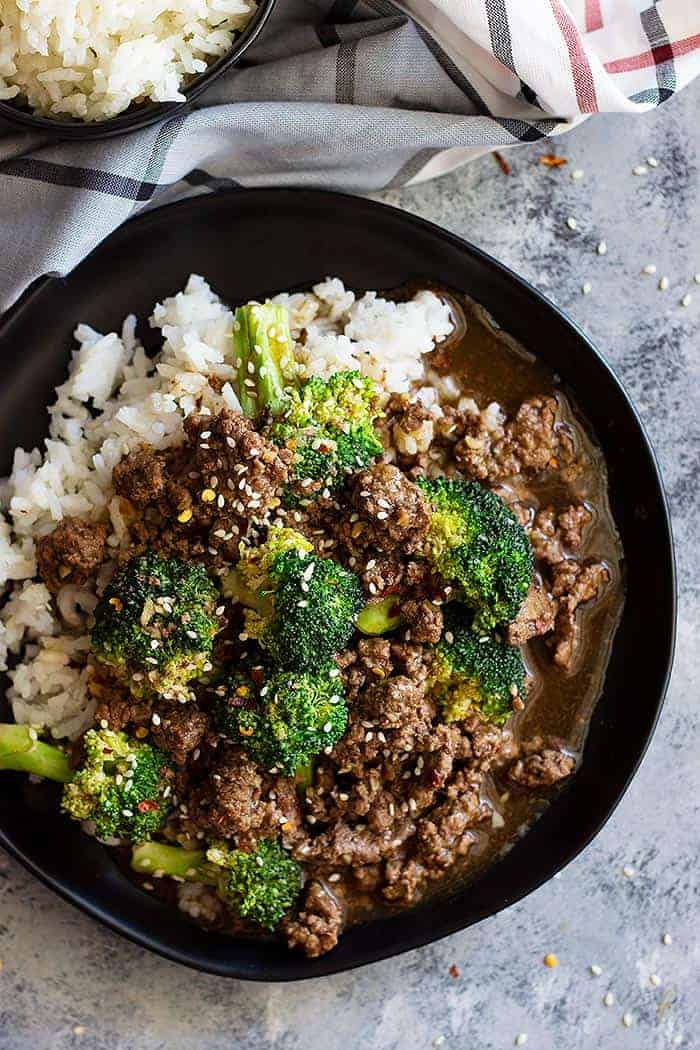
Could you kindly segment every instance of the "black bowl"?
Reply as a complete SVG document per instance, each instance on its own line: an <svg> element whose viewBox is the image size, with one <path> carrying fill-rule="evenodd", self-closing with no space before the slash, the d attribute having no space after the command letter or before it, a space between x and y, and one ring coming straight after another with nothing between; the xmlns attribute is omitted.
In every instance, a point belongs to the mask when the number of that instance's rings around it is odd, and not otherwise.
<svg viewBox="0 0 700 1050"><path fill-rule="evenodd" d="M0 325L0 353L6 362L0 396L0 466L9 467L13 446L39 443L46 431L44 407L64 375L74 326L80 319L104 330L114 329L128 312L147 317L155 301L182 287L189 272L202 273L225 298L237 301L339 275L352 287L392 288L415 276L465 290L486 307L506 330L548 363L573 392L608 460L613 511L626 555L627 601L615 640L603 693L594 713L580 771L518 845L464 891L407 912L350 930L333 952L317 960L307 960L272 942L237 940L199 930L179 914L136 888L119 872L110 853L31 796L22 777L6 774L0 799L0 843L49 886L115 930L169 958L216 974L262 980L293 980L341 971L423 945L463 928L510 905L549 879L591 840L619 802L644 753L659 714L671 666L675 631L675 585L672 541L666 503L654 455L634 409L621 384L585 335L538 292L483 252L421 219L367 200L317 191L258 190L229 192L160 208L129 222L97 249L67 278L44 278Z"/></svg>
<svg viewBox="0 0 700 1050"><path fill-rule="evenodd" d="M247 26L234 40L232 48L204 71L192 79L183 92L187 101L160 103L151 102L131 106L125 112L103 121L86 123L75 119L55 119L35 115L18 101L0 102L0 119L27 129L40 131L47 136L63 140L93 140L107 138L131 132L171 117L185 108L208 88L225 71L238 63L243 55L258 37L270 15L276 0L258 0L257 9Z"/></svg>

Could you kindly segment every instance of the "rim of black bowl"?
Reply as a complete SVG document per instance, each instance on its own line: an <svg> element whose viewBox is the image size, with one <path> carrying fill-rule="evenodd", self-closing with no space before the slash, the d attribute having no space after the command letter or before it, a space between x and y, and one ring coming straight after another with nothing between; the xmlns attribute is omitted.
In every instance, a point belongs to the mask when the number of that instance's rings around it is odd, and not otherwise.
<svg viewBox="0 0 700 1050"><path fill-rule="evenodd" d="M60 120L37 115L10 102L0 102L0 119L29 130L39 131L53 138L64 140L97 140L137 131L160 121L164 121L184 111L225 72L240 61L244 54L259 36L271 14L277 0L257 0L257 8L250 21L242 32L233 40L233 47L192 80L184 90L185 100L179 102L145 103L130 107L124 112L106 120L88 123L77 120Z"/></svg>
<svg viewBox="0 0 700 1050"><path fill-rule="evenodd" d="M659 719L672 671L676 637L677 592L674 545L668 503L655 452L633 403L619 377L585 333L567 314L512 270L469 242L425 219L375 201L331 191L298 189L223 190L204 198L174 202L129 220L112 237L139 225L146 230L174 212L193 214L200 207L223 199L243 201L266 208L281 200L305 207L323 200L331 208L356 209L357 219L387 216L472 257L499 282L507 284L568 328L598 370L602 370L630 414L655 487L656 510L658 514L656 559L665 572L662 596L664 632L660 640L654 706L633 752L634 756L601 817L595 817L571 836L555 836L553 851L556 858L542 870L528 875L513 893L498 887L496 900L481 904L465 918L457 905L446 915L447 905L469 890L469 885L456 888L453 898L439 897L393 916L354 927L331 953L311 960L289 952L272 962L263 955L263 941L251 942L206 932L206 949L168 944L167 933L172 927L172 906L155 900L127 880L115 865L100 859L110 854L93 839L87 839L79 829L73 829L82 848L99 867L99 878L115 885L132 910L127 919L90 898L84 888L75 888L48 872L0 826L0 844L44 884L113 931L167 959L215 975L255 981L297 981L347 971L410 951L465 929L508 908L542 886L580 854L605 826L624 796L645 755ZM37 281L0 320L0 338L7 330L15 317L31 309L47 285L62 279L49 275ZM475 886L512 856L511 852L485 869L471 885ZM533 839L544 817L531 826L523 842ZM574 793L579 774L559 797ZM236 959L236 946L248 946L248 954ZM595 722L602 697L591 718ZM344 947L353 936L353 949ZM89 265L90 255L79 266ZM272 294L272 290L261 290L259 294Z"/></svg>

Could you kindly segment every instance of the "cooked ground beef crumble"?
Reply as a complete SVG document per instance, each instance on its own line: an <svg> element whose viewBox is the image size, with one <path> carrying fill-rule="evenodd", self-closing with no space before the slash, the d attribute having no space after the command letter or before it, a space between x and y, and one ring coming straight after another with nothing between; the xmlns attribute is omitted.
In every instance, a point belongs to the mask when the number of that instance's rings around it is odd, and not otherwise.
<svg viewBox="0 0 700 1050"><path fill-rule="evenodd" d="M486 723L476 713L446 725L429 693L432 647L442 638L449 591L422 558L430 510L414 479L420 474L443 474L486 483L510 504L528 532L535 554L536 574L520 613L504 633L509 644L529 647L549 664L547 689L554 690L572 674L581 655L581 606L594 604L611 581L612 569L589 542L602 508L589 506L575 481L591 467L573 421L550 392L525 397L506 418L490 417L474 403L446 404L438 415L407 395L394 395L386 404L383 431L387 459L355 474L339 497L284 510L284 494L293 458L241 416L226 409L216 416L191 416L185 423L185 445L159 453L145 446L131 451L113 471L114 488L121 501L126 534L117 556L120 563L145 550L201 561L218 576L238 561L240 539L260 535L271 521L288 524L309 538L318 554L333 557L358 574L368 601L392 595L403 616L402 627L388 638L356 636L336 660L349 703L348 729L331 753L318 757L309 786L259 768L244 751L215 733L207 690L186 704L137 701L103 673L93 679L97 723L146 735L169 755L177 771L177 806L166 832L168 839L191 847L213 836L250 851L260 839L277 838L303 866L305 883L297 908L280 926L287 943L314 957L333 948L344 925L383 909L410 905L436 889L455 866L468 873L470 851L477 838L500 826L509 803L494 795L494 783L515 797L541 798L573 773L577 761L567 742L543 726L540 734L518 721L528 698L513 697L514 717L502 729ZM38 545L39 572L54 595L65 583L84 584L114 552L105 550L106 528L69 518ZM217 640L217 655L233 662L247 651L239 608L226 602L224 631ZM231 919L219 905L210 910L210 924L226 927Z"/></svg>

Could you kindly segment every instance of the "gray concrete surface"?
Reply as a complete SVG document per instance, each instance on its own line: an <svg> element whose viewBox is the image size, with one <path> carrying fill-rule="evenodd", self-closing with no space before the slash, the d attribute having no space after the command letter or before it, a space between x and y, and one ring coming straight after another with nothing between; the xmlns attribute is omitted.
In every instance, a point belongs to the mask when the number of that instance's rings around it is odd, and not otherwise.
<svg viewBox="0 0 700 1050"><path fill-rule="evenodd" d="M569 158L568 166L551 171L538 164L541 145L509 154L513 173L506 179L490 156L456 174L409 191L383 194L383 199L463 234L523 274L565 307L595 339L633 393L659 453L672 505L679 555L681 610L678 656L669 698L651 750L621 806L598 839L558 878L509 911L438 944L357 972L297 986L251 986L184 971L118 939L48 892L11 860L0 861L0 1048L112 1050L219 1047L330 1050L454 1047L460 1050L504 1050L523 1032L531 1050L648 1050L700 1046L700 976L698 858L700 843L700 722L698 718L698 630L700 626L697 507L700 290L692 275L700 270L699 135L700 84L659 112L637 119L597 118L558 142L556 149ZM659 165L636 177L631 170L651 153ZM548 951L559 956L559 968L547 969L541 961ZM648 262L657 266L656 277L640 275ZM662 274L670 280L665 293L656 288ZM608 253L596 255L596 244L604 238ZM567 216L578 219L578 231L567 229ZM679 303L688 290L694 297L686 308ZM586 172L581 180L570 178L574 167ZM600 977L589 973L591 963L601 967ZM454 962L462 976L449 976ZM609 991L615 1004L603 1005Z"/></svg>

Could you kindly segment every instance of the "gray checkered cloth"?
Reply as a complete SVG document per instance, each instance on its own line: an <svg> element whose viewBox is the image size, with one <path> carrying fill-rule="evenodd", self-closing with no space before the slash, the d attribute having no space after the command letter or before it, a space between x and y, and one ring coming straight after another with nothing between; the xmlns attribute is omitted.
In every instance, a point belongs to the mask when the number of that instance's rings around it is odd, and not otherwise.
<svg viewBox="0 0 700 1050"><path fill-rule="evenodd" d="M626 0L402 0L398 5L381 0L279 0L268 26L242 66L219 79L196 105L161 124L123 137L89 143L46 143L41 136L0 126L0 310L8 306L36 277L49 272L66 273L124 219L149 206L180 196L226 187L295 185L367 191L400 186L439 174L485 151L533 141L563 131L588 114L606 109L632 113L660 104L698 72L700 65L700 6L683 0L665 0L639 12Z"/></svg>

